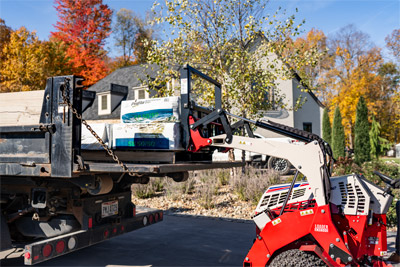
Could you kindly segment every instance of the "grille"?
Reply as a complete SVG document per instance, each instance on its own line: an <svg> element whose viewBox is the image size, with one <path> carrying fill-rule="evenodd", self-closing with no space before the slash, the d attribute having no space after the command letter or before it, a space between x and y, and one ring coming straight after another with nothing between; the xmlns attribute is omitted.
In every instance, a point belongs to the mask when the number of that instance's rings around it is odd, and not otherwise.
<svg viewBox="0 0 400 267"><path fill-rule="evenodd" d="M356 197L355 196L354 190L351 183L347 183L346 186L347 190L348 206L350 208L355 208Z"/></svg>
<svg viewBox="0 0 400 267"><path fill-rule="evenodd" d="M344 182L339 182L339 186L341 194L341 205L344 206L347 204L347 193L346 188Z"/></svg>
<svg viewBox="0 0 400 267"><path fill-rule="evenodd" d="M278 204L282 204L284 201L288 193L288 190L287 190L280 193L270 194L266 194L263 199L260 205L260 208L269 208L274 206ZM294 190L293 191L290 199L296 199L304 196L306 191L306 188L303 188Z"/></svg>
<svg viewBox="0 0 400 267"><path fill-rule="evenodd" d="M294 199L304 196L306 189L307 188L303 188L301 189L295 190L292 195L291 199Z"/></svg>
<svg viewBox="0 0 400 267"><path fill-rule="evenodd" d="M357 211L360 212L364 212L365 208L366 200L365 202L365 197L362 192L359 186L360 185L355 185L355 188L358 200Z"/></svg>

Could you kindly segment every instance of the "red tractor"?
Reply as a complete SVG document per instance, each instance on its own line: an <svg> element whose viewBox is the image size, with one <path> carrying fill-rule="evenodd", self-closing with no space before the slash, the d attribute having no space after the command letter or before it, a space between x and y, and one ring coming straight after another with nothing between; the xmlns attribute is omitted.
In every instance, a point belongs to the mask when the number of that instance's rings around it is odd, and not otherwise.
<svg viewBox="0 0 400 267"><path fill-rule="evenodd" d="M188 141L187 145L193 153L209 146L218 147L223 151L231 148L243 150L288 160L297 170L291 183L269 187L258 204L254 218L258 230L256 238L243 263L243 267L268 266L392 266L399 262L400 246L400 225L397 221L396 252L388 260L384 260L387 253L387 238L386 215L393 200L391 190L400 188L400 179L392 179L380 173L375 172L386 184L384 190L367 180L361 175L353 174L336 177L331 177L332 152L330 146L317 135L270 121L254 121L228 113L221 108L221 103L217 102L213 111L201 118L196 118L196 112L183 104L182 112L188 119L182 118L182 122L188 121L190 132L184 134ZM304 142L302 146L266 139L254 138L250 124ZM216 96L220 95L220 84L196 70L192 69L188 66L181 82L184 89L181 98L189 98L191 89L190 76L191 71L195 74L214 84L216 88ZM296 183L300 171L307 182ZM239 120L234 124L229 123L228 116ZM400 212L400 201L396 205L397 217ZM238 135L247 132L247 137ZM212 132L209 127L215 127Z"/></svg>

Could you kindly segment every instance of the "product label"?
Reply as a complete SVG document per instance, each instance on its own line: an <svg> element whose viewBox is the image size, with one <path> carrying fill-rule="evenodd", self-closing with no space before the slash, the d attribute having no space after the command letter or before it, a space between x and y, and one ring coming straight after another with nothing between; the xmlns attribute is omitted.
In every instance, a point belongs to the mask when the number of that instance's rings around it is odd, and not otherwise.
<svg viewBox="0 0 400 267"><path fill-rule="evenodd" d="M328 225L320 224L315 224L314 231L317 232L329 232Z"/></svg>

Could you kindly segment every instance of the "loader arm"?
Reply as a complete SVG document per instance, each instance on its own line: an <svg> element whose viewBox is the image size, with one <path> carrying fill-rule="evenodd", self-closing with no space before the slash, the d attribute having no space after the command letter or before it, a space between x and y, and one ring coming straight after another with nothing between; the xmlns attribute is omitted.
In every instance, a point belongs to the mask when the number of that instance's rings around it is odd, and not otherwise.
<svg viewBox="0 0 400 267"><path fill-rule="evenodd" d="M303 146L293 144L270 140L239 136L233 135L230 143L225 142L227 135L223 134L214 137L210 137L211 145L218 147L239 149L260 154L264 154L289 160L295 168L305 175L313 191L318 206L326 205L327 201L325 196L324 183L323 185L324 177L324 155L317 141L311 142Z"/></svg>

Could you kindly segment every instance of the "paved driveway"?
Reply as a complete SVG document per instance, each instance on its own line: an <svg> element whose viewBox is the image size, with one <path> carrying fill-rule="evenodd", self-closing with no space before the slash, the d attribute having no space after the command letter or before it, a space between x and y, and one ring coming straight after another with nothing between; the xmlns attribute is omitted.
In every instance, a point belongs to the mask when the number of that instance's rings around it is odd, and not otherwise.
<svg viewBox="0 0 400 267"><path fill-rule="evenodd" d="M144 228L85 249L38 264L38 266L241 266L244 258L251 247L255 232L255 227L252 222L228 221L203 217L193 217L165 216L163 222ZM1 261L1 266L12 265L22 265L24 260L20 257ZM394 251L394 233L390 233L389 250Z"/></svg>

